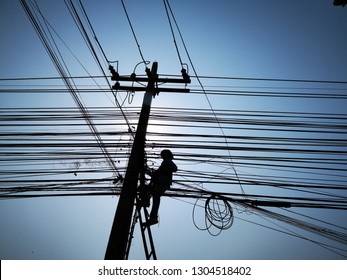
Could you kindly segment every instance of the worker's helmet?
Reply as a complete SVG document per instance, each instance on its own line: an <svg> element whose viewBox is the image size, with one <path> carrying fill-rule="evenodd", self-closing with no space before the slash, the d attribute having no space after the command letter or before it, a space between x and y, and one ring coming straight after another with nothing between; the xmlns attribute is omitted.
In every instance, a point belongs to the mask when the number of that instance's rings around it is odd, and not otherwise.
<svg viewBox="0 0 347 280"><path fill-rule="evenodd" d="M168 159L172 160L174 157L171 151L167 149L165 149L161 151L161 157L164 159Z"/></svg>

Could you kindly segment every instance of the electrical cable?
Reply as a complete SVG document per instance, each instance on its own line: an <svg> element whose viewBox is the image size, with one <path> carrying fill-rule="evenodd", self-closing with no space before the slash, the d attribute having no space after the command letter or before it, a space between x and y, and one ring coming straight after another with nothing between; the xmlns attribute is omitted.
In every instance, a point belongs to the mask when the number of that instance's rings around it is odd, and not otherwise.
<svg viewBox="0 0 347 280"><path fill-rule="evenodd" d="M123 7L125 13L130 27L135 41L140 55L142 60L145 65L146 65L146 61L141 50L141 48L136 35L131 21L125 5L123 0L121 0L121 3Z"/></svg>
<svg viewBox="0 0 347 280"><path fill-rule="evenodd" d="M90 39L81 19L76 9L72 0L69 0L69 5L67 1L68 0L64 0L66 5L69 9L70 13L74 20L80 32L92 54L96 62L106 81L108 86L108 91L109 89L112 93L115 99L116 103L118 107L121 111L125 120L128 125L130 131L130 125L129 125L127 117L124 112L120 103L119 102L117 97L103 68L94 47ZM93 27L85 10L83 4L79 1L83 14L87 21L88 25L92 32L94 38L98 44L99 48L103 54L109 66L109 61L106 56L105 53L100 44Z"/></svg>
<svg viewBox="0 0 347 280"><path fill-rule="evenodd" d="M80 109L83 114L86 121L91 130L93 131L95 138L99 145L103 153L108 160L110 165L114 168L115 172L118 173L117 169L107 150L98 134L97 130L92 121L87 110L83 104L78 96L78 90L72 85L64 68L62 64L60 63L58 58L53 49L50 45L49 41L47 37L40 26L39 21L35 17L27 4L24 0L21 0L21 3L32 23L47 51L51 59L62 78L66 86L69 90L76 104Z"/></svg>
<svg viewBox="0 0 347 280"><path fill-rule="evenodd" d="M171 21L170 15L168 9L168 4L167 0L163 0L164 5L165 9L169 24L170 28L174 43L176 50L180 63L180 64L183 69L183 63L178 47L176 40L175 34L173 28Z"/></svg>
<svg viewBox="0 0 347 280"><path fill-rule="evenodd" d="M180 188L171 188L166 195L177 198L196 199L193 211L193 221L195 225L196 208L204 208L205 229L212 234L230 227L234 219L233 207L267 221L277 220L318 235L345 245L347 241L346 228L318 215L324 211L337 216L347 210L347 167L347 130L345 113L310 112L263 110L219 110L215 109L154 107L151 112L151 119L147 136L146 152L148 161L156 165L158 152L165 147L175 150L175 159L180 167L173 183ZM121 112L114 112L112 107L90 107L87 112L79 94L83 92L99 92L105 89L87 87L80 89L69 72L48 25L38 22L36 12L28 15L59 73L67 88L34 86L29 83L56 77L0 79L1 82L12 81L1 94L24 93L31 94L42 93L75 92L77 107L15 108L0 108L0 199L9 199L36 197L97 196L120 195L120 186L116 176L104 176L113 172L107 158L93 138L96 134L104 142L100 145L109 148L109 159L120 161L119 172L125 172L125 162L129 156L127 149L131 146L131 135L123 128L124 120ZM244 80L277 83L302 83L314 84L315 88L293 88L289 90L272 92L273 88L264 86L260 91L229 91L214 85L210 90L197 90L196 94L231 95L235 94L291 98L335 98L344 99L345 93L316 88L319 83L334 84L335 91L347 91L337 85L345 86L346 82L302 80L292 80L244 78ZM276 224L280 229L273 229L314 243L336 253L344 251L343 247L333 247L333 245L319 242ZM233 151L233 167L241 168L236 178L225 154L227 147ZM129 124L134 126L138 116L138 106L128 109ZM247 193L238 194L235 190L239 183L247 187ZM267 210L273 205L281 205L291 205L291 211L278 206L275 211ZM222 136L215 132L216 122L225 131ZM85 126L89 119L97 131ZM13 82L25 82L28 86L21 85L13 86ZM232 77L213 77L217 79L236 80ZM84 80L104 76L78 77ZM306 215L311 209L320 210L311 215ZM112 139L120 136L118 143ZM314 97L314 91L321 90ZM195 74L196 79L204 78ZM228 135L228 130L236 133ZM204 76L210 81L212 77ZM224 141L231 145L226 147ZM34 8L38 11L37 2Z"/></svg>
<svg viewBox="0 0 347 280"><path fill-rule="evenodd" d="M170 5L169 0L166 0L167 8L165 4L165 9L169 8L171 15L173 18L176 27L178 31L187 56L199 84L205 96L210 108L223 135L225 140L225 145L229 148L229 144L227 140L226 139L224 131L220 124L220 123L211 103L207 95L204 87L198 75L191 58L181 32ZM227 151L229 155L230 164L234 171L237 179L239 182L238 174L233 163L232 156L230 150L231 149L227 149ZM239 183L242 193L245 193L242 185L241 182ZM170 21L170 25L171 27L171 23Z"/></svg>

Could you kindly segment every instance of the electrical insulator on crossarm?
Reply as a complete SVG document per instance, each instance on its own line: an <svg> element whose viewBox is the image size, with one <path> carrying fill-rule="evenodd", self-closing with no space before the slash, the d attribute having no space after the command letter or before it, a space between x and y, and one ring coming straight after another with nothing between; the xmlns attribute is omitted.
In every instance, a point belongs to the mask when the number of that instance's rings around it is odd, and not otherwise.
<svg viewBox="0 0 347 280"><path fill-rule="evenodd" d="M116 71L112 65L109 65L109 69L112 75L112 78L110 79L115 80L117 81L119 77L119 75L117 71Z"/></svg>
<svg viewBox="0 0 347 280"><path fill-rule="evenodd" d="M183 68L182 68L181 72L182 74L183 80L187 82L185 83L190 83L191 81L189 75L187 74L187 70Z"/></svg>

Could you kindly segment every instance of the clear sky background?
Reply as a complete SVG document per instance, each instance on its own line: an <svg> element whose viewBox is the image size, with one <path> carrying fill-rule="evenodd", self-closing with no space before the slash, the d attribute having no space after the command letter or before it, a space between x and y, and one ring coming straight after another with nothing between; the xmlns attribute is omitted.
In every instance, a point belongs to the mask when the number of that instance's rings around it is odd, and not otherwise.
<svg viewBox="0 0 347 280"><path fill-rule="evenodd" d="M249 194L308 197L307 193L272 187L261 187L254 184L238 184L236 179L265 178L260 176L281 176L284 181L306 182L312 184L337 184L341 190L312 188L308 190L324 192L312 197L330 200L334 194L344 206L346 202L346 147L347 140L345 123L347 110L347 8L336 7L329 0L285 1L266 0L262 1L222 0L211 1L175 0L170 3L198 76L274 79L279 81L267 81L244 79L200 79L206 90L242 91L241 95L230 93L226 95L202 94L197 79L193 78L188 88L199 93L182 94L162 93L153 100L153 117L150 121L149 132L180 133L218 135L223 147L223 135L234 136L332 138L340 142L338 148L320 146L308 148L333 150L331 154L324 155L336 170L312 170L301 163L301 168L269 168L261 160L257 166L248 165L237 156L266 156L267 154L242 150L242 144L229 142L230 151L182 147L172 145L179 171L175 176L174 188L183 188L182 183L199 188L204 187L212 191ZM298 213L331 223L331 225L297 215L290 216L344 233L345 243L335 242L232 204L234 211L234 224L216 237L195 227L192 216L195 199L178 199L163 197L160 211L160 224L152 227L158 259L346 259L347 210L309 209L291 208ZM1 199L0 204L0 259L103 259L118 200L117 196L87 196L83 197L52 197L16 199ZM56 108L77 107L69 93L38 92L43 88L64 89L62 80L5 80L9 78L25 78L60 77L19 1L1 0L0 5L0 80L1 133L36 132L63 132L89 131L88 126L69 126L69 120L65 120L62 126L53 126L54 120L46 119L41 121L41 126L22 126L20 120L5 120L5 108L17 108L23 115L23 108ZM125 0L126 6L145 60L158 62L160 74L180 75L181 67L175 48L163 2L159 0L141 1ZM254 131L256 121L296 121L284 118L252 117L252 123L245 124L240 116L234 123L226 122L223 134L215 120L211 129L184 127L185 120L172 119L160 122L154 115L160 108L201 109L212 119L211 106L216 110L237 110L254 113L261 111L307 113L326 118L317 120L328 133L312 133L320 126L305 128L308 132L296 133L286 131L288 124L278 125L279 131ZM110 61L119 61L118 71L122 75L130 75L138 63L142 61L120 1L116 0L94 1L82 1L105 54ZM37 1L28 1L37 4L48 23L71 76L97 76L102 75L63 0L55 1ZM44 163L47 170L65 170L61 175L38 174L38 179L44 181L112 178L113 174L100 159L89 158L90 162L73 160L66 146L55 150L61 156L49 159ZM36 143L30 150L20 150L17 145L12 151L36 153L54 151L44 147L45 138L30 142L25 135L20 139L1 136L1 188L22 186L19 180L31 179L36 165L39 172L44 166L15 162L11 166L4 152L13 149L7 144ZM100 130L109 129L118 134L112 139L104 135L106 143L114 145L112 151L117 154L117 143L130 143L131 140L111 93L105 92L81 93L80 97L86 108L98 107L113 109L117 123L108 117L109 126L96 125ZM130 105L125 92L116 96L135 126L138 108L142 101L143 92L136 92ZM159 154L163 139L172 140L169 135L148 135L147 144L158 145L153 149L148 145L148 156L155 169L160 163ZM130 255L130 259L144 259L142 240L137 228ZM278 97L287 93L337 94L346 96L338 98L312 98ZM92 79L75 79L77 89L107 87L106 80L99 79L97 86ZM200 154L219 155L230 164L212 164L195 161ZM225 175L233 184L218 184L211 179L205 179L202 172ZM188 64L189 75L196 76L176 31L176 37L183 62ZM251 91L282 92L275 97L249 96ZM197 207L195 222L201 226L205 222L202 207ZM273 154L284 159L301 155L281 152ZM117 162L123 175L127 162L125 156ZM144 75L144 65L140 64L135 70L138 75ZM98 51L105 73L109 74L103 56ZM204 184L193 182L192 175L200 176ZM329 83L307 82L312 81L341 81L345 83ZM92 44L97 47L90 30L88 31ZM33 92L19 92L18 89L34 89ZM210 141L203 137L191 138L200 141ZM289 215L287 211L278 209L278 213ZM340 120L329 118L339 113ZM313 159L321 155L307 153ZM316 243L330 244L328 249ZM305 120L316 124L315 118ZM301 83L287 80L306 80ZM113 187L110 181L103 186ZM176 128L166 124L180 124ZM204 201L198 201L197 205L202 206ZM30 174L23 175L26 169Z"/></svg>

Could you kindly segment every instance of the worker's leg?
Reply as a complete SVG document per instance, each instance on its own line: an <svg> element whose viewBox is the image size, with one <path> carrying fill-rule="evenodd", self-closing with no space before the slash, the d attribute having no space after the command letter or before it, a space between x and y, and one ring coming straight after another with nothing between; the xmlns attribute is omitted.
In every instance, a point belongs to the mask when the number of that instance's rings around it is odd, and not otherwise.
<svg viewBox="0 0 347 280"><path fill-rule="evenodd" d="M161 197L164 193L166 191L167 187L162 186L158 185L154 185L153 192L152 201L153 199L152 207L148 224L150 225L158 223L158 212L160 204Z"/></svg>
<svg viewBox="0 0 347 280"><path fill-rule="evenodd" d="M153 194L153 202L151 211L150 215L150 219L157 220L159 207L160 205L160 200L161 198L159 194Z"/></svg>

